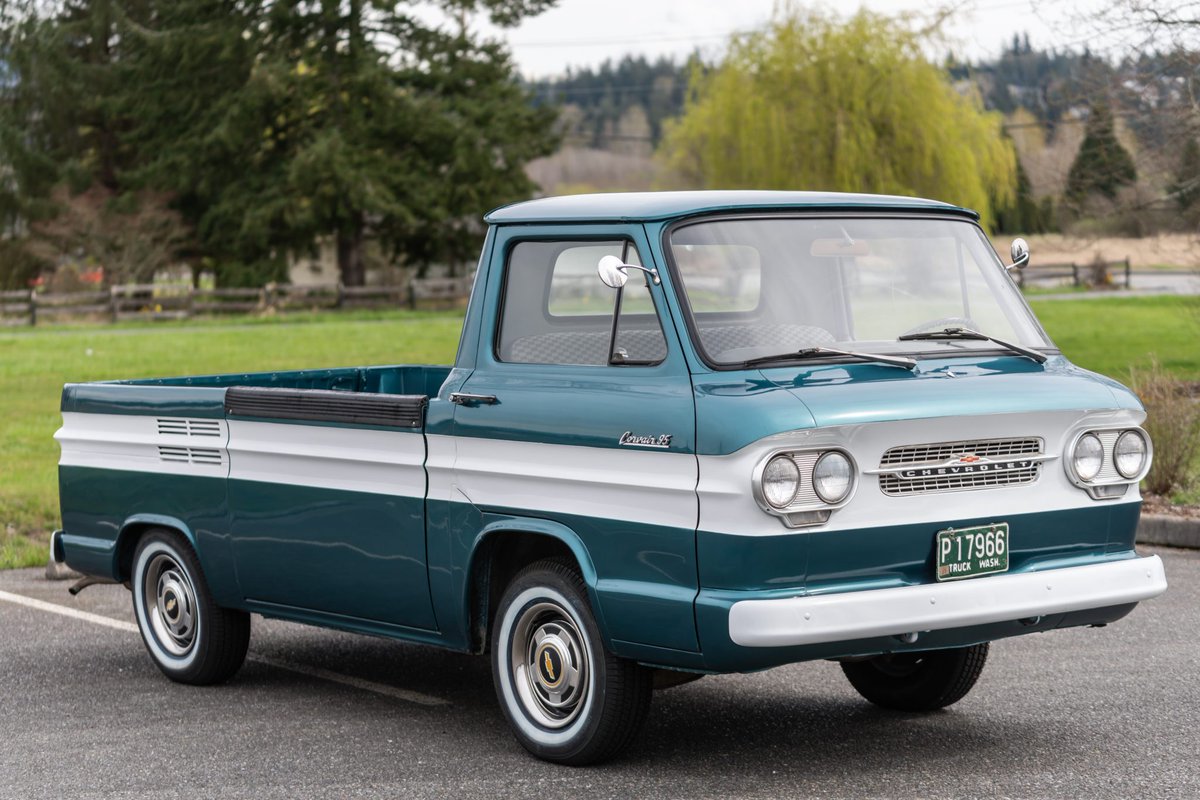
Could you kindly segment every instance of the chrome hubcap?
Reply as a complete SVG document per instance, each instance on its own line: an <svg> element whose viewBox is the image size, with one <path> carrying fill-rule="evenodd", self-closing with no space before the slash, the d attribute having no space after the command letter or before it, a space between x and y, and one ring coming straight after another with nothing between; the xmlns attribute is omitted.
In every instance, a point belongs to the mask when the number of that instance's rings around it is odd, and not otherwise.
<svg viewBox="0 0 1200 800"><path fill-rule="evenodd" d="M197 609L194 590L186 573L174 559L167 555L159 553L153 557L145 572L142 586L144 611L157 640L167 651L176 656L186 655L195 642Z"/></svg>
<svg viewBox="0 0 1200 800"><path fill-rule="evenodd" d="M561 607L554 603L540 602L527 608L516 623L511 640L510 660L516 691L527 714L537 723L548 728L561 728L571 723L578 715L586 700L590 667L586 647L576 625Z"/></svg>

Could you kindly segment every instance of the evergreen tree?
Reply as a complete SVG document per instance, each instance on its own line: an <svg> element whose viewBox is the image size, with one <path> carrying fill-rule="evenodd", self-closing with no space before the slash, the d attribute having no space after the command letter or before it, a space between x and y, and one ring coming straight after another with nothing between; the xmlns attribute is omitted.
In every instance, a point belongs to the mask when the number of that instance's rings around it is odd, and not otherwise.
<svg viewBox="0 0 1200 800"><path fill-rule="evenodd" d="M1010 202L997 202L994 206L996 210L994 232L1009 234L1034 234L1047 232L1051 227L1051 221L1045 211L1045 206L1041 204L1033 197L1031 185L1026 172L1018 159L1016 169L1016 188Z"/></svg>
<svg viewBox="0 0 1200 800"><path fill-rule="evenodd" d="M1077 206L1090 194L1099 194L1114 200L1120 187L1133 184L1137 178L1136 168L1129 152L1121 145L1116 136L1114 119L1108 105L1099 102L1091 107L1085 130L1084 139L1068 173L1066 198Z"/></svg>
<svg viewBox="0 0 1200 800"><path fill-rule="evenodd" d="M1174 197L1177 208L1183 213L1192 210L1200 199L1200 146L1194 138L1189 138L1184 147L1176 180L1171 184L1170 189Z"/></svg>
<svg viewBox="0 0 1200 800"><path fill-rule="evenodd" d="M368 234L422 264L435 260L460 262L478 246L477 216L486 208L526 197L533 187L522 170L527 160L553 151L553 110L533 108L514 79L506 52L494 43L474 41L464 20L472 13L486 13L497 23L510 24L549 5L551 0L447 0L434 4L464 21L455 32L419 23L411 4L357 0L238 2L182 0L165 5L154 30L138 30L140 52L135 69L144 74L176 76L156 89L130 94L126 100L140 108L135 134L146 161L142 177L177 192L209 246L260 259L312 248L322 237L335 241L340 274L347 285L360 285L364 280L363 243Z"/></svg>
<svg viewBox="0 0 1200 800"><path fill-rule="evenodd" d="M0 153L12 175L0 192L0 211L12 222L50 216L65 181L78 192L97 184L116 209L135 197L167 198L197 232L185 254L210 259L222 280L236 276L255 281L279 276L288 253L310 251L321 241L335 242L343 281L362 284L364 239L372 237L410 261L461 263L474 255L482 237L477 217L488 208L526 197L534 189L524 172L524 163L555 148L553 108L535 108L516 81L505 49L470 33L469 18L482 14L505 26L552 5L550 0L0 0L0 42L10 71L0 88ZM433 12L451 23L424 22Z"/></svg>

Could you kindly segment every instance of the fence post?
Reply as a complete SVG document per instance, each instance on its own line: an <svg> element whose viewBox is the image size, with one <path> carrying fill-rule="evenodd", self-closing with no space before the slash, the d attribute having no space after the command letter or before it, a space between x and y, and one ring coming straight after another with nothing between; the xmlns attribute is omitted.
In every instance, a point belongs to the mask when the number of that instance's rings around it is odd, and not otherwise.
<svg viewBox="0 0 1200 800"><path fill-rule="evenodd" d="M1074 287L1078 287L1080 285L1079 278L1079 269L1076 263L1072 262L1071 267L1072 268L1073 284Z"/></svg>
<svg viewBox="0 0 1200 800"><path fill-rule="evenodd" d="M36 289L30 289L30 296L29 304L30 324L32 326L36 326L37 322L37 294Z"/></svg>
<svg viewBox="0 0 1200 800"><path fill-rule="evenodd" d="M112 323L118 322L119 318L120 305L119 294L119 287L115 285L110 286L110 314Z"/></svg>
<svg viewBox="0 0 1200 800"><path fill-rule="evenodd" d="M1126 256L1124 260L1125 288L1130 290L1131 286L1131 264L1130 257Z"/></svg>
<svg viewBox="0 0 1200 800"><path fill-rule="evenodd" d="M345 287L343 282L340 279L337 284L337 295L335 307L339 309L343 307L345 299Z"/></svg>

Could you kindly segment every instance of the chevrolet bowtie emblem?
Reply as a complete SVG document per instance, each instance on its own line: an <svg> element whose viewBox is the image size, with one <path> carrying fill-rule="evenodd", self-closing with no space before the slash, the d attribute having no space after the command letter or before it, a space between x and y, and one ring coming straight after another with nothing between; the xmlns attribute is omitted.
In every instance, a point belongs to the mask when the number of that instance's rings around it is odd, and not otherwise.
<svg viewBox="0 0 1200 800"><path fill-rule="evenodd" d="M972 463L977 462L982 460L981 457L972 454L961 456L958 460L959 463Z"/></svg>
<svg viewBox="0 0 1200 800"><path fill-rule="evenodd" d="M548 677L551 682L555 681L556 677L554 673L553 661L548 651L544 651L544 666Z"/></svg>

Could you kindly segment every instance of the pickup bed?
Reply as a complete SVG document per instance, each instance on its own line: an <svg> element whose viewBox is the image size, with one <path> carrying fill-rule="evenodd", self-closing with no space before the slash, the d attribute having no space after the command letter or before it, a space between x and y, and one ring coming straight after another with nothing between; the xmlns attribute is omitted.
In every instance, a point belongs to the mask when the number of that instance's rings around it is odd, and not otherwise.
<svg viewBox="0 0 1200 800"><path fill-rule="evenodd" d="M501 708L521 744L540 757L571 765L604 760L628 745L647 713L652 689L715 672L755 670L808 659L838 658L855 689L880 706L918 712L944 707L966 695L984 666L989 641L1026 633L1113 622L1167 587L1159 559L1137 557L1138 484L1153 457L1140 402L1120 384L1069 364L1041 329L969 211L933 201L879 196L770 192L705 192L547 198L493 211L454 366L405 365L71 384L63 390L60 474L63 529L52 536L52 556L95 580L126 583L147 650L164 673L180 683L211 684L232 678L247 653L251 613L489 654Z"/></svg>

